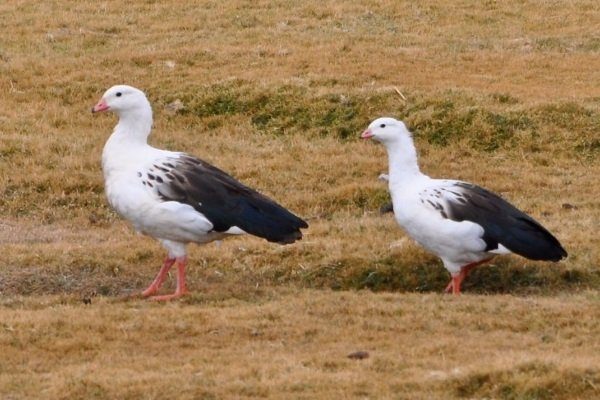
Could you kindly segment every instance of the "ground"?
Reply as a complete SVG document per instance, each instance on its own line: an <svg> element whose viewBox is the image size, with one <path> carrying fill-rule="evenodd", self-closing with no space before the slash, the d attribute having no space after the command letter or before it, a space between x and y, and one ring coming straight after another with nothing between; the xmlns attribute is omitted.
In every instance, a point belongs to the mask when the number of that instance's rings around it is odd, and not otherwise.
<svg viewBox="0 0 600 400"><path fill-rule="evenodd" d="M600 240L598 236L600 155L600 11L595 1L554 2L396 1L225 1L196 4L176 0L133 2L7 1L0 4L0 351L0 398L398 398L587 399L600 397ZM246 236L190 249L189 296L172 304L156 304L132 297L150 283L165 256L156 241L138 235L108 207L104 195L99 156L116 117L89 113L108 86L126 82L146 91L153 106L155 121L152 145L195 154L272 197L309 221L303 241L284 247ZM449 278L440 261L403 235L390 214L380 215L378 209L389 201L385 184L376 178L388 167L383 147L357 139L372 119L386 115L404 119L414 135L422 170L432 176L467 180L497 192L552 230L570 254L560 263L533 262L516 256L501 257L471 273L459 298L440 294ZM367 359L347 358L358 351L368 352Z"/></svg>

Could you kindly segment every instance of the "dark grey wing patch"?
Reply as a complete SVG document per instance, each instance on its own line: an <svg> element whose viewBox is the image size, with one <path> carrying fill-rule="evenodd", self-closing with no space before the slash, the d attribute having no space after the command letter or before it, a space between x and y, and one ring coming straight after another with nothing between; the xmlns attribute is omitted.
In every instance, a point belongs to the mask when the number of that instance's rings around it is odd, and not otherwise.
<svg viewBox="0 0 600 400"><path fill-rule="evenodd" d="M205 216L213 225L213 229L218 232L224 232L233 227L237 227L247 232L274 242L290 243L303 237L300 229L308 226L305 222L272 200L252 189L242 184L223 171L199 159L186 155L181 155L155 163L151 169L157 189L158 196L164 201L177 201L189 205Z"/></svg>
<svg viewBox="0 0 600 400"><path fill-rule="evenodd" d="M448 218L458 222L467 220L478 224L483 227L484 233L482 238L486 244L486 251L495 250L501 244L513 252L534 260L548 260L557 261L568 255L555 237L539 223L496 194L478 186L463 182L453 182L439 189L444 193L444 207Z"/></svg>
<svg viewBox="0 0 600 400"><path fill-rule="evenodd" d="M160 171L165 173L169 171L169 169L165 167L160 166L155 164L153 164L154 168L158 169Z"/></svg>
<svg viewBox="0 0 600 400"><path fill-rule="evenodd" d="M441 190L433 188L428 188L419 193L419 199L422 204L426 205L428 204L431 208L439 213L443 218L448 219L448 214L445 208L446 207L442 192Z"/></svg>

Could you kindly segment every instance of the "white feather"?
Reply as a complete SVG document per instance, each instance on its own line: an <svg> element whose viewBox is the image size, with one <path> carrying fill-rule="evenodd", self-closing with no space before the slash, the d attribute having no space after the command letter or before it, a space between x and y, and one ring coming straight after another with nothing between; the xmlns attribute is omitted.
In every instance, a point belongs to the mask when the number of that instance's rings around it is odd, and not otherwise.
<svg viewBox="0 0 600 400"><path fill-rule="evenodd" d="M394 214L399 225L415 240L424 247L441 258L445 266L451 274L458 274L462 267L468 264L486 259L501 251L508 251L503 246L492 253L485 251L486 244L483 239L484 229L479 224L469 221L457 222L443 216L440 209L446 202L457 201L455 195L449 192L445 193L439 189L447 187L456 181L430 178L419 170L416 151L411 135L402 122L391 118L380 118L371 123L368 130L372 137L386 145L389 161L389 189L392 197Z"/></svg>
<svg viewBox="0 0 600 400"><path fill-rule="evenodd" d="M152 124L152 113L149 103L141 91L128 87L118 87L130 91L127 98L132 102L122 109L114 108L119 115L119 122L104 147L102 157L102 164L105 182L105 190L109 202L116 212L131 222L136 230L142 233L159 239L172 256L185 256L185 244L190 242L205 243L223 238L229 233L220 233L212 231L213 225L205 216L189 205L173 201L164 201L160 198L156 185L149 186L154 182L147 179L148 172L161 178L164 182L167 178L162 171L153 169L153 165L158 164L166 160L175 160L183 154L157 149L147 144L147 140ZM232 229L232 234L242 234L241 230ZM110 88L105 97L111 92L118 89ZM122 100L113 98L115 102Z"/></svg>

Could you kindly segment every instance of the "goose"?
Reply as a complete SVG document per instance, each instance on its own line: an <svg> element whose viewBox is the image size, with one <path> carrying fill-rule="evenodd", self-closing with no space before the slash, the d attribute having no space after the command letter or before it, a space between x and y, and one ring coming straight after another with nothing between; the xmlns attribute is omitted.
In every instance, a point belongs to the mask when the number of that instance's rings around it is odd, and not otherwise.
<svg viewBox="0 0 600 400"><path fill-rule="evenodd" d="M452 278L444 291L460 294L462 282L473 268L489 261L497 255L514 253L532 260L558 261L567 257L567 253L558 240L538 222L496 194L474 184L450 179L433 179L421 172L418 165L416 149L411 134L403 122L390 117L382 117L373 121L361 135L362 139L373 139L383 144L387 150L389 165L388 183L396 221L416 242L439 257Z"/></svg>
<svg viewBox="0 0 600 400"><path fill-rule="evenodd" d="M185 278L187 259L186 247L190 243L204 244L233 235L250 234L279 244L290 244L302 238L301 229L309 227L307 223L271 199L241 183L225 172L207 162L186 153L163 150L150 146L147 139L151 132L153 117L151 105L143 91L128 85L117 85L108 89L92 109L93 113L110 111L118 115L118 122L102 151L102 167L107 199L112 208L121 216L130 222L138 232L157 239L167 251L167 255L155 279L140 295L157 300L171 300L188 293ZM174 293L166 295L156 295L174 263L177 267L176 288Z"/></svg>

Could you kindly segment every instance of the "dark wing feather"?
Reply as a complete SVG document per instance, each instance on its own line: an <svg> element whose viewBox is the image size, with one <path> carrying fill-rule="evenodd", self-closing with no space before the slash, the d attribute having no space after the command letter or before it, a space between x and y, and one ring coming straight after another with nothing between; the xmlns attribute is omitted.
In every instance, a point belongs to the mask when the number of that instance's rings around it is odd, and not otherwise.
<svg viewBox="0 0 600 400"><path fill-rule="evenodd" d="M291 243L302 238L301 228L307 228L308 224L269 198L242 184L223 171L199 159L187 155L183 155L177 158L171 158L154 165L154 171L160 171L163 182L157 184L157 189L161 198L166 201L176 201L188 204L201 213L212 223L216 232L225 232L230 228L236 226L251 234L264 238L268 241L282 243Z"/></svg>
<svg viewBox="0 0 600 400"><path fill-rule="evenodd" d="M478 186L462 182L456 182L441 189L454 195L454 200L446 202L448 218L457 221L467 220L478 224L484 228L483 240L487 243L486 251L496 249L499 243L513 252L533 260L542 260L557 261L567 256L567 253L559 242L551 233L535 220L495 194Z"/></svg>

